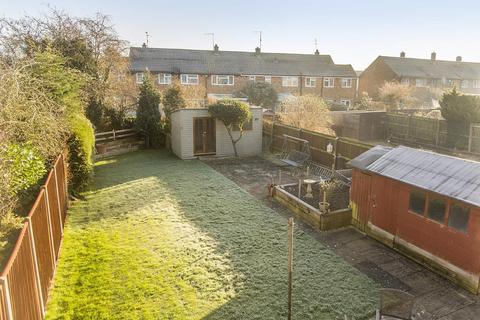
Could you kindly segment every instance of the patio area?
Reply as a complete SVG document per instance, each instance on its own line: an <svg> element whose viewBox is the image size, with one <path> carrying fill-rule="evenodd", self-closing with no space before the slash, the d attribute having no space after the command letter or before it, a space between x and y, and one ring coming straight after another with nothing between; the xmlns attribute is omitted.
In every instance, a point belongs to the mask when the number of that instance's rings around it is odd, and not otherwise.
<svg viewBox="0 0 480 320"><path fill-rule="evenodd" d="M310 227L296 219L299 228L314 238L320 243L330 249L360 272L373 280L382 287L399 289L411 293L416 297L418 305L417 310L423 310L423 319L461 320L477 319L480 312L480 297L471 294L407 258L376 241L367 237L352 227L326 232L315 231ZM204 158L204 162L233 181L268 206L281 216L288 217L292 215L289 209L272 200L268 195L266 186L271 182L271 177L277 177L280 168L282 172L282 179L285 183L298 181L293 170L289 167L281 166L271 161L271 158L254 157L241 159L220 159Z"/></svg>

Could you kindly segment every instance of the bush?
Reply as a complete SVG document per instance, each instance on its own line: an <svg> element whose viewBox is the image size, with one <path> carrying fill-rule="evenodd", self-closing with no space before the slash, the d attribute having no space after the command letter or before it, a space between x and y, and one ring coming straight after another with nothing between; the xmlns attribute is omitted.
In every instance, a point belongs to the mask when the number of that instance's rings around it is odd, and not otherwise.
<svg viewBox="0 0 480 320"><path fill-rule="evenodd" d="M249 81L239 92L235 93L235 96L243 98L247 98L247 100L251 105L261 106L265 108L273 109L278 101L278 95L271 84L264 82L259 82Z"/></svg>
<svg viewBox="0 0 480 320"><path fill-rule="evenodd" d="M68 150L68 161L69 165L70 181L72 189L75 192L81 191L87 186L91 179L93 166L92 161L92 155L95 141L93 128L89 120L84 115L77 115L72 117L70 121L72 132L67 142Z"/></svg>
<svg viewBox="0 0 480 320"><path fill-rule="evenodd" d="M7 167L9 178L9 192L14 195L27 190L32 187L39 184L39 182L44 176L47 170L46 171L44 160L40 155L37 149L28 144L10 144L0 149L0 155L5 161Z"/></svg>
<svg viewBox="0 0 480 320"><path fill-rule="evenodd" d="M238 157L236 143L242 138L243 134L243 124L251 119L252 115L248 105L240 101L229 99L224 99L210 105L208 109L210 114L215 118L222 122L225 126L230 137L234 151L235 156ZM233 137L232 129L237 126L239 129L239 136L236 138Z"/></svg>

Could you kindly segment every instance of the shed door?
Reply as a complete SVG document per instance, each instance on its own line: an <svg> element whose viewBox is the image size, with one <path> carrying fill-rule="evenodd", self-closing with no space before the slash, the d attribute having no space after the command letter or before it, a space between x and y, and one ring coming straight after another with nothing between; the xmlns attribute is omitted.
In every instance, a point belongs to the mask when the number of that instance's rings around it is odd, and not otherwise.
<svg viewBox="0 0 480 320"><path fill-rule="evenodd" d="M357 170L353 170L352 183L352 193L351 195L352 201L355 205L354 218L357 225L360 229L365 230L366 225L369 219L372 207L371 198L371 187L372 183L371 180L371 176L365 173L361 172Z"/></svg>
<svg viewBox="0 0 480 320"><path fill-rule="evenodd" d="M199 118L194 118L194 130L193 134L194 144L194 155L200 155L215 154L216 150L215 125L215 120L210 117L203 117Z"/></svg>

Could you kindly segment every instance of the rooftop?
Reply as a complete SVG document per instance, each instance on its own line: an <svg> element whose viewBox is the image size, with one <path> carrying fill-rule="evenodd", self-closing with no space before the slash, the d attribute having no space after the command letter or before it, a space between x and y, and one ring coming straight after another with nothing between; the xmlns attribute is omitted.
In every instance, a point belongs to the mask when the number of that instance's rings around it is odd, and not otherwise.
<svg viewBox="0 0 480 320"><path fill-rule="evenodd" d="M357 77L352 65L335 65L330 55L273 53L263 53L232 51L225 51L181 49L130 47L130 69L134 72L138 72L148 70L153 72L210 74L253 75L274 75L278 76L287 75L297 76L301 75L310 76L334 76Z"/></svg>
<svg viewBox="0 0 480 320"><path fill-rule="evenodd" d="M473 161L439 154L433 152L401 146L389 150L384 147L377 146L359 156L351 161L350 165L359 169L364 170L402 182L474 205L480 207L480 162Z"/></svg>
<svg viewBox="0 0 480 320"><path fill-rule="evenodd" d="M436 60L400 57L379 56L393 71L401 77L429 78L440 79L480 79L480 63L457 61Z"/></svg>

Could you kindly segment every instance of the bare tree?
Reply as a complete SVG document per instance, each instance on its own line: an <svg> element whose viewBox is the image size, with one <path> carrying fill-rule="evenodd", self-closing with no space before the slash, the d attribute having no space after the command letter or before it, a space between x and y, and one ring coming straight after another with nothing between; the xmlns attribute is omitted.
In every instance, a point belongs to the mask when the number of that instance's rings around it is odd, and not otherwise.
<svg viewBox="0 0 480 320"><path fill-rule="evenodd" d="M320 97L315 95L304 95L302 96L289 98L281 104L280 120L284 123L296 127L310 130L327 134L335 134L331 127L332 125L332 121L328 107L324 100Z"/></svg>
<svg viewBox="0 0 480 320"><path fill-rule="evenodd" d="M413 92L413 88L408 85L394 81L392 82L386 82L383 86L379 88L379 99L383 102L385 109L389 110L404 109L409 107L409 105L414 103Z"/></svg>

